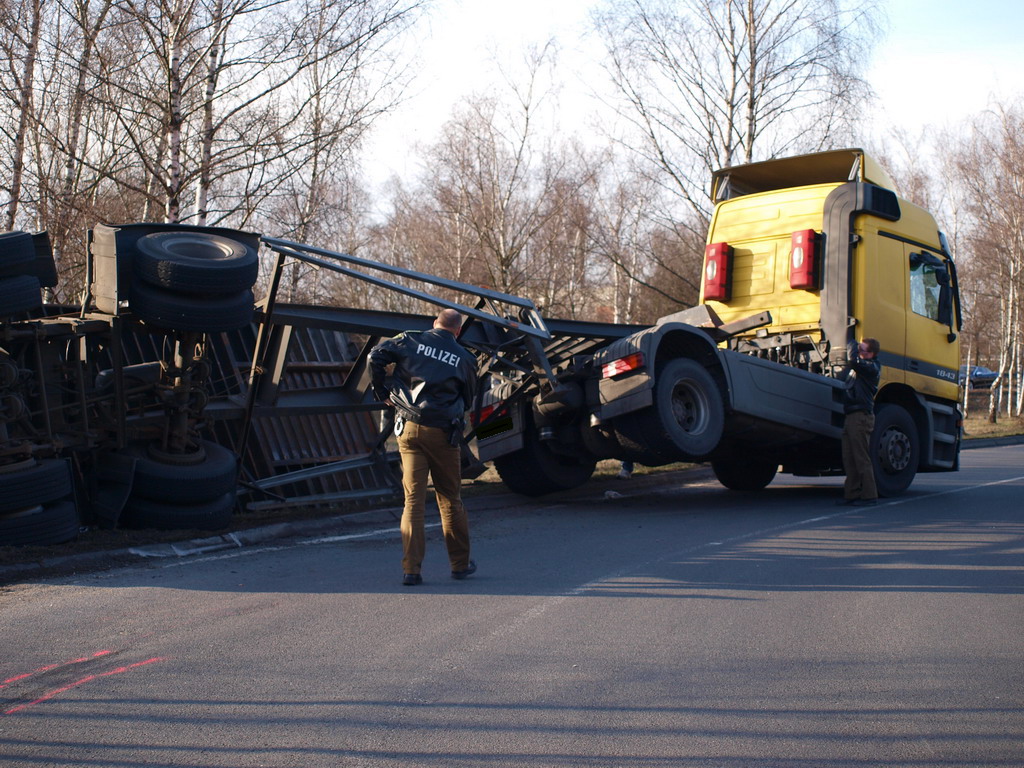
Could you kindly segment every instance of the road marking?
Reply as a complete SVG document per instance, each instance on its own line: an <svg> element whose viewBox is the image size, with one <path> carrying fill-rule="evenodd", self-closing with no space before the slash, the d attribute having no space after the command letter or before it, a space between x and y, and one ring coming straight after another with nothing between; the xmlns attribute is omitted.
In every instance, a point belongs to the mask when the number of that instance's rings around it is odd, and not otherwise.
<svg viewBox="0 0 1024 768"><path fill-rule="evenodd" d="M49 692L34 700L9 709L0 714L4 716L10 715L44 702L75 688L98 679L123 673L136 668L165 660L164 657L153 657L153 658L127 665L105 672L87 676L79 680Z"/></svg>
<svg viewBox="0 0 1024 768"><path fill-rule="evenodd" d="M43 673L66 666L82 663L113 653L113 651L107 650L102 650L96 652L89 656L79 658L60 663L45 665L30 672L17 675L0 682L0 690L14 683L29 678L35 675Z"/></svg>
<svg viewBox="0 0 1024 768"><path fill-rule="evenodd" d="M204 557L190 558L159 564L159 568L169 568L236 558L244 556L281 551L303 546L342 542L398 534L402 533L400 527L393 527L360 533L325 536L308 539L301 539L284 544L249 548L243 548ZM432 529L441 527L441 523L430 523L425 525L425 529Z"/></svg>

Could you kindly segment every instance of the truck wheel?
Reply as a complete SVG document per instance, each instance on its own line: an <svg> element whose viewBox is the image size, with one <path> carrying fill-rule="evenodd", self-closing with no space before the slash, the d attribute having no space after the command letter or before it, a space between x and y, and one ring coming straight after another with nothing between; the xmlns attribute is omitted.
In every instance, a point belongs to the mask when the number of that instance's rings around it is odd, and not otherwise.
<svg viewBox="0 0 1024 768"><path fill-rule="evenodd" d="M136 279L132 284L131 303L134 313L148 323L161 328L179 331L191 331L205 333L236 330L251 323L254 313L254 302L252 290L247 288L231 294L214 296L192 296L155 287Z"/></svg>
<svg viewBox="0 0 1024 768"><path fill-rule="evenodd" d="M232 294L252 287L258 275L258 257L255 250L233 239L208 233L169 231L148 234L137 241L137 253L132 265L134 273L149 284L168 289L197 294Z"/></svg>
<svg viewBox="0 0 1024 768"><path fill-rule="evenodd" d="M7 232L0 234L0 277L8 277L28 274L31 265L35 259L35 249L31 234L23 232Z"/></svg>
<svg viewBox="0 0 1024 768"><path fill-rule="evenodd" d="M54 545L73 540L78 536L80 524L76 507L73 501L68 500L49 505L39 505L0 516L0 546Z"/></svg>
<svg viewBox="0 0 1024 768"><path fill-rule="evenodd" d="M910 414L903 407L893 404L884 404L877 409L871 443L871 455L878 493L882 496L895 496L904 492L911 484L916 474L920 456L919 438L916 426Z"/></svg>
<svg viewBox="0 0 1024 768"><path fill-rule="evenodd" d="M219 498L235 489L236 485L237 464L234 453L216 443L203 440L204 460L194 464L181 464L167 463L155 460L143 446L130 446L123 453L136 459L136 464L132 496L167 503L197 503Z"/></svg>
<svg viewBox="0 0 1024 768"><path fill-rule="evenodd" d="M615 420L615 428L629 448L641 451L652 451L670 461L701 461L719 444L724 428L724 407L721 394L711 374L699 363L691 359L680 358L671 361L658 372L655 386L653 406Z"/></svg>
<svg viewBox="0 0 1024 768"><path fill-rule="evenodd" d="M593 475L597 460L587 455L570 457L555 453L537 437L536 429L532 423L526 423L524 431L524 447L518 451L495 458L493 463L501 479L511 491L527 496L535 497L580 486Z"/></svg>
<svg viewBox="0 0 1024 768"><path fill-rule="evenodd" d="M40 282L37 277L26 275L0 279L0 316L9 316L40 307L42 303Z"/></svg>
<svg viewBox="0 0 1024 768"><path fill-rule="evenodd" d="M756 491L761 490L771 483L777 473L779 462L751 460L730 460L712 460L711 465L716 477L723 486L732 490L741 491Z"/></svg>
<svg viewBox="0 0 1024 768"><path fill-rule="evenodd" d="M68 461L64 459L45 459L35 463L31 463L26 466L18 465L6 473L0 466L0 514L62 499L72 493L72 480Z"/></svg>
<svg viewBox="0 0 1024 768"><path fill-rule="evenodd" d="M212 500L194 504L171 504L140 498L130 498L126 504L119 521L120 526L130 528L150 528L164 530L194 529L201 530L220 530L230 525L236 499L235 493L231 492Z"/></svg>

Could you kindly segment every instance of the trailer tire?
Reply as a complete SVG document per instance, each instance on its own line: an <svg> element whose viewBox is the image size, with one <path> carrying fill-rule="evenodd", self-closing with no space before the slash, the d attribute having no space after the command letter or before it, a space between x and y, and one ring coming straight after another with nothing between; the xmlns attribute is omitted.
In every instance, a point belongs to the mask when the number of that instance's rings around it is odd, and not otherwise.
<svg viewBox="0 0 1024 768"><path fill-rule="evenodd" d="M118 523L125 528L149 528L163 530L195 529L200 530L220 530L230 525L236 499L235 492L230 492L212 500L193 504L173 504L135 497L128 499Z"/></svg>
<svg viewBox="0 0 1024 768"><path fill-rule="evenodd" d="M255 250L233 239L209 233L167 231L152 233L138 239L137 252L132 265L134 273L142 280L155 286L184 293L212 295L231 294L253 287L258 273L258 256Z"/></svg>
<svg viewBox="0 0 1024 768"><path fill-rule="evenodd" d="M888 497L902 494L911 484L918 469L920 457L920 440L915 422L907 410L896 404L888 403L879 406L875 415L875 424L871 439L871 455L877 489L880 496Z"/></svg>
<svg viewBox="0 0 1024 768"><path fill-rule="evenodd" d="M525 496L536 497L555 492L575 488L585 483L592 475L596 466L596 459L585 455L570 457L555 453L539 438L531 420L524 427L524 446L520 450L495 458L493 463L501 479L510 490Z"/></svg>
<svg viewBox="0 0 1024 768"><path fill-rule="evenodd" d="M640 452L652 452L665 460L661 463L676 461L702 461L717 447L723 433L725 417L722 395L710 373L697 361L685 358L677 358L666 364L657 374L653 405L615 420L615 428L627 449Z"/></svg>
<svg viewBox="0 0 1024 768"><path fill-rule="evenodd" d="M38 308L42 303L40 282L37 277L26 275L18 276L0 279L0 316L8 316Z"/></svg>
<svg viewBox="0 0 1024 768"><path fill-rule="evenodd" d="M252 290L247 288L230 295L204 296L187 295L152 286L136 279L132 286L131 302L134 313L143 320L157 327L171 330L207 333L237 330L251 323L254 313L254 300Z"/></svg>
<svg viewBox="0 0 1024 768"><path fill-rule="evenodd" d="M6 473L0 472L0 514L45 504L62 499L72 492L72 480L68 461L63 459L46 459L33 466L17 471Z"/></svg>
<svg viewBox="0 0 1024 768"><path fill-rule="evenodd" d="M778 462L751 460L712 460L711 465L715 476L723 486L731 490L740 491L758 491L763 489L771 483L778 471Z"/></svg>
<svg viewBox="0 0 1024 768"><path fill-rule="evenodd" d="M133 497L168 503L197 503L219 498L236 489L237 465L235 454L221 445L208 441L202 441L205 457L200 463L168 463L155 460L145 446L131 446L122 453L136 459L136 465L132 488Z"/></svg>
<svg viewBox="0 0 1024 768"><path fill-rule="evenodd" d="M66 500L50 505L38 505L0 516L0 546L56 545L75 539L79 533L80 523L76 507L73 501Z"/></svg>

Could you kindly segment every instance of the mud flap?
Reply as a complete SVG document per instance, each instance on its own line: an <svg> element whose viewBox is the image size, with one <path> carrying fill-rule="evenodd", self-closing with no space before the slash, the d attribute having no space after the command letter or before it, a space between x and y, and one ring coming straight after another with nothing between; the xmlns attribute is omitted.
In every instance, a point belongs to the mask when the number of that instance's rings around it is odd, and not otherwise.
<svg viewBox="0 0 1024 768"><path fill-rule="evenodd" d="M116 452L106 452L98 456L92 480L94 486L92 495L93 503L93 511L100 527L106 529L116 528L122 512L132 490L136 458Z"/></svg>

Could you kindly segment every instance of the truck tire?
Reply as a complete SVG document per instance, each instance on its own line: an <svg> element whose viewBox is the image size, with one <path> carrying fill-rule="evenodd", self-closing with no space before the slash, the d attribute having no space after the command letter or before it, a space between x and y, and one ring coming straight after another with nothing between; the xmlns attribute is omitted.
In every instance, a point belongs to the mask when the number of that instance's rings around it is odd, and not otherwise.
<svg viewBox="0 0 1024 768"><path fill-rule="evenodd" d="M178 331L191 331L205 333L237 330L251 323L254 313L254 300L252 290L247 288L232 294L213 296L196 296L179 293L153 286L136 279L132 284L131 303L133 312L144 321L160 328Z"/></svg>
<svg viewBox="0 0 1024 768"><path fill-rule="evenodd" d="M711 460L711 466L716 477L723 486L729 489L739 491L758 491L768 486L777 474L778 463L770 460L741 460L729 459L727 460Z"/></svg>
<svg viewBox="0 0 1024 768"><path fill-rule="evenodd" d="M0 546L54 545L64 543L75 539L79 532L80 524L77 510L73 501L66 500L50 505L39 505L0 516Z"/></svg>
<svg viewBox="0 0 1024 768"><path fill-rule="evenodd" d="M188 464L162 462L154 459L144 446L131 446L122 453L137 459L132 487L132 496L167 503L197 503L219 498L236 489L237 463L234 453L219 444L203 440L205 458L200 463Z"/></svg>
<svg viewBox="0 0 1024 768"><path fill-rule="evenodd" d="M35 246L31 235L24 232L8 232L0 234L0 278L29 274L31 266L35 259Z"/></svg>
<svg viewBox="0 0 1024 768"><path fill-rule="evenodd" d="M871 440L871 454L878 495L887 497L901 494L910 486L916 474L920 458L920 440L913 418L903 407L892 403L879 406L876 413L874 429Z"/></svg>
<svg viewBox="0 0 1024 768"><path fill-rule="evenodd" d="M671 361L658 372L654 392L654 401L651 406L615 420L615 429L628 449L637 452L652 452L665 460L661 463L676 461L702 461L717 447L723 433L725 420L723 399L716 383L710 373L696 361L680 357Z"/></svg>
<svg viewBox="0 0 1024 768"><path fill-rule="evenodd" d="M72 492L72 480L68 461L63 459L44 459L35 464L9 472L0 471L0 514L44 504L62 499Z"/></svg>
<svg viewBox="0 0 1024 768"><path fill-rule="evenodd" d="M255 250L233 239L208 233L168 231L149 234L138 240L136 255L132 265L135 276L149 284L166 289L203 295L233 294L253 286L258 275L258 256Z"/></svg>
<svg viewBox="0 0 1024 768"><path fill-rule="evenodd" d="M120 526L128 528L149 528L163 530L195 529L200 530L220 530L230 525L236 499L235 493L231 492L212 500L194 504L172 504L141 498L130 498L126 504L119 520Z"/></svg>
<svg viewBox="0 0 1024 768"><path fill-rule="evenodd" d="M38 278L26 274L0 279L0 316L8 316L38 308L42 305L41 288Z"/></svg>
<svg viewBox="0 0 1024 768"><path fill-rule="evenodd" d="M554 452L539 439L532 421L528 421L524 430L524 447L518 451L495 458L493 463L501 479L510 490L525 496L536 497L555 492L575 488L585 483L593 474L597 460L587 456L565 456Z"/></svg>

